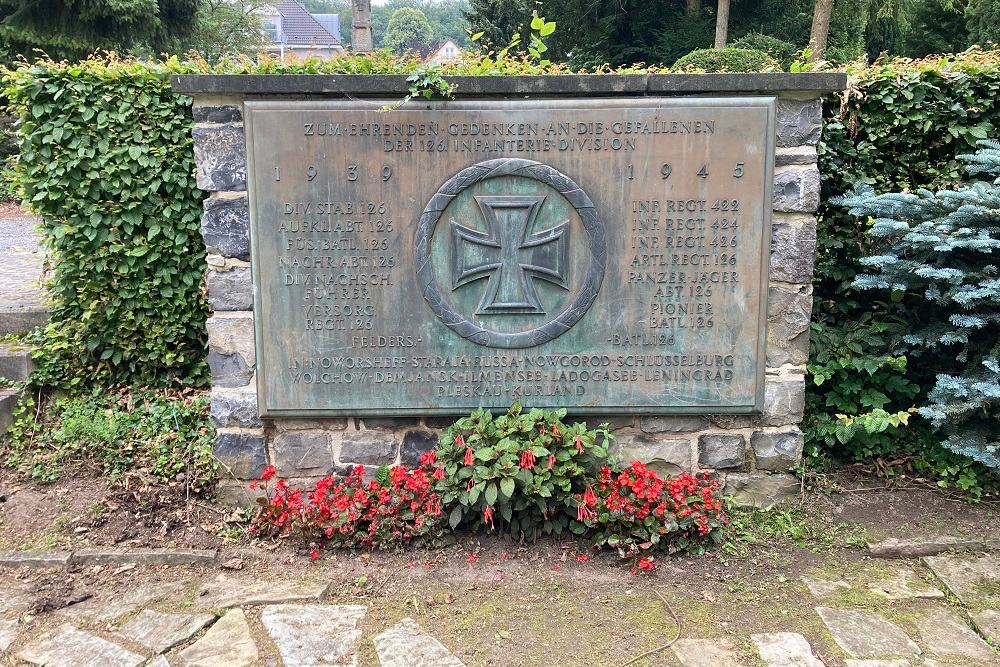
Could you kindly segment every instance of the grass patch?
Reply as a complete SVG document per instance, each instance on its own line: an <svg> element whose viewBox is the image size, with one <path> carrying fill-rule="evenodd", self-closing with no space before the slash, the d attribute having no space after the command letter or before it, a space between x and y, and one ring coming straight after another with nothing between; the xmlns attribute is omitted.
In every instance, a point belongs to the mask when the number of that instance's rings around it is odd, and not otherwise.
<svg viewBox="0 0 1000 667"><path fill-rule="evenodd" d="M208 393L185 390L120 389L95 391L82 395L40 398L27 396L19 403L11 430L0 441L0 465L15 471L24 477L37 482L55 482L70 466L85 466L101 471L112 485L127 479L152 483L174 483L194 493L207 491L214 483L219 464L213 455L214 430L208 420Z"/></svg>

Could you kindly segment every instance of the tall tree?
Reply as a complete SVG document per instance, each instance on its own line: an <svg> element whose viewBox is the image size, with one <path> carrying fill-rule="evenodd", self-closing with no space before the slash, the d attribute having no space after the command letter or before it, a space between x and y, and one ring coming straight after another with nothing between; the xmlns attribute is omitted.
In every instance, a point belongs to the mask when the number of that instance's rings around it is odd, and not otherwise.
<svg viewBox="0 0 1000 667"><path fill-rule="evenodd" d="M429 22L421 10L411 7L404 7L394 11L390 19L382 42L385 47L401 52L408 50L421 51L430 45L433 40L433 34Z"/></svg>
<svg viewBox="0 0 1000 667"><path fill-rule="evenodd" d="M254 3L234 2L230 0L200 0L196 27L182 47L187 50L193 50L210 63L214 64L226 56L241 55L254 56L262 50L266 42L262 23L257 10L264 0Z"/></svg>
<svg viewBox="0 0 1000 667"><path fill-rule="evenodd" d="M473 34L483 32L481 43L489 48L498 49L508 45L514 33L522 34L531 17L531 7L535 4L530 0L470 0L469 9L463 12Z"/></svg>
<svg viewBox="0 0 1000 667"><path fill-rule="evenodd" d="M969 35L971 42L986 47L989 43L1000 44L1000 0L969 0L966 12L968 19Z"/></svg>
<svg viewBox="0 0 1000 667"><path fill-rule="evenodd" d="M832 0L816 0L813 16L812 26L810 34L809 47L812 52L809 58L810 61L817 61L821 60L826 49L830 31L830 23L834 1Z"/></svg>
<svg viewBox="0 0 1000 667"><path fill-rule="evenodd" d="M178 50L195 30L199 0L0 0L0 41L8 54L31 56L37 48L57 59L65 58L76 59L100 49L124 51L139 50L155 53Z"/></svg>
<svg viewBox="0 0 1000 667"><path fill-rule="evenodd" d="M730 0L718 0L716 22L714 48L719 49L724 48L727 44L730 9Z"/></svg>

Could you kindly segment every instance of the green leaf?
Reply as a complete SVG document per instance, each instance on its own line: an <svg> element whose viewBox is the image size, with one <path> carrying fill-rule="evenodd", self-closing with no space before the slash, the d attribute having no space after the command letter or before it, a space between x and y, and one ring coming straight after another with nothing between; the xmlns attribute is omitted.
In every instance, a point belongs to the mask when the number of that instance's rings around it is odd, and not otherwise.
<svg viewBox="0 0 1000 667"><path fill-rule="evenodd" d="M462 519L463 513L463 508L461 505L457 505L451 512L449 516L449 524L452 529L455 529L460 523Z"/></svg>
<svg viewBox="0 0 1000 667"><path fill-rule="evenodd" d="M490 482L487 486L484 496L487 505L494 505L497 499L498 491L496 483Z"/></svg>
<svg viewBox="0 0 1000 667"><path fill-rule="evenodd" d="M515 488L515 480L510 477L506 477L501 480L500 485L500 491L505 498L511 498L514 492Z"/></svg>

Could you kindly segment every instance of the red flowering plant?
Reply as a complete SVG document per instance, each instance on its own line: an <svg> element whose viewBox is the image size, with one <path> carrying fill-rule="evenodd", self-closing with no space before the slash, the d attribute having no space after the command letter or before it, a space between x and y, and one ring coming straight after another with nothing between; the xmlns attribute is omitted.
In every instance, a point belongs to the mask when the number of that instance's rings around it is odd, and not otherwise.
<svg viewBox="0 0 1000 667"><path fill-rule="evenodd" d="M382 469L376 479L364 480L365 470L362 466L354 467L346 477L326 477L317 482L312 490L293 489L282 479L273 480L275 473L273 465L264 470L260 482L250 486L263 485L265 496L259 499L260 508L251 529L255 534L275 537L296 536L312 541L341 547L388 548L412 542L420 542L439 537L443 526L443 511L440 497L433 489L434 452L428 452L421 457L421 465L413 469L397 466Z"/></svg>
<svg viewBox="0 0 1000 667"><path fill-rule="evenodd" d="M611 437L606 425L591 430L583 423L565 424L566 411L523 410L516 402L505 414L495 417L488 411L480 410L458 421L444 432L436 449L436 488L445 506L450 508L449 523L452 528L460 526L502 531L532 539L541 534L557 534L570 527L577 512L576 497L591 486L601 465L606 465Z"/></svg>
<svg viewBox="0 0 1000 667"><path fill-rule="evenodd" d="M699 553L723 541L723 529L729 522L719 497L719 484L706 473L694 476L686 472L675 478L663 479L643 463L637 461L617 472L606 466L599 471L596 488L577 495L577 520L592 532L595 546L616 548L622 557L631 561L641 570L653 570L656 566L653 554L658 551L670 553L681 551Z"/></svg>

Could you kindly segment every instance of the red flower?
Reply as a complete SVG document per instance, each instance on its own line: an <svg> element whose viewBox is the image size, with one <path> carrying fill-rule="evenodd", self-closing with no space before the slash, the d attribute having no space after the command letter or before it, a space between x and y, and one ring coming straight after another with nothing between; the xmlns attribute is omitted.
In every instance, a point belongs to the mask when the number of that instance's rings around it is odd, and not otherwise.
<svg viewBox="0 0 1000 667"><path fill-rule="evenodd" d="M310 557L311 561L315 561L319 559L320 554L319 553L316 549L314 549L310 551Z"/></svg>
<svg viewBox="0 0 1000 667"><path fill-rule="evenodd" d="M474 463L474 454L472 448L466 448L464 459L464 466L472 466Z"/></svg>
<svg viewBox="0 0 1000 667"><path fill-rule="evenodd" d="M556 456L552 454L550 454L548 458L548 465L547 469L550 470L552 469L556 462Z"/></svg>
<svg viewBox="0 0 1000 667"><path fill-rule="evenodd" d="M582 439L580 436L576 436L575 441L576 446L577 450L578 453L582 453L584 449L582 441Z"/></svg>
<svg viewBox="0 0 1000 667"><path fill-rule="evenodd" d="M479 561L479 557L476 553L472 553L468 555L467 560L468 563L475 563Z"/></svg>
<svg viewBox="0 0 1000 667"><path fill-rule="evenodd" d="M528 469L532 469L536 464L536 458L533 452L529 449L522 452L519 465L523 468Z"/></svg>
<svg viewBox="0 0 1000 667"><path fill-rule="evenodd" d="M461 433L455 438L455 442L457 446L461 447L465 446L465 441L463 436Z"/></svg>
<svg viewBox="0 0 1000 667"><path fill-rule="evenodd" d="M493 506L489 505L485 507L483 514L483 520L484 524L488 522L492 528L493 526L493 517L494 511Z"/></svg>
<svg viewBox="0 0 1000 667"><path fill-rule="evenodd" d="M424 452L420 457L420 461L421 465L433 465L436 461L436 453L432 450L433 451Z"/></svg>
<svg viewBox="0 0 1000 667"><path fill-rule="evenodd" d="M554 435L558 435L559 431L556 424L551 425L551 433Z"/></svg>
<svg viewBox="0 0 1000 667"><path fill-rule="evenodd" d="M264 481L268 480L272 478L276 475L276 468L274 465L270 465L265 467L260 476L260 479Z"/></svg>
<svg viewBox="0 0 1000 667"><path fill-rule="evenodd" d="M439 467L434 470L433 477L437 480L442 480L445 475L444 469Z"/></svg>
<svg viewBox="0 0 1000 667"><path fill-rule="evenodd" d="M580 562L585 562L589 560L589 556L585 554L580 554L576 556L576 560Z"/></svg>
<svg viewBox="0 0 1000 667"><path fill-rule="evenodd" d="M597 502L597 497L592 487L588 485L583 496L583 503L588 506L596 506Z"/></svg>
<svg viewBox="0 0 1000 667"><path fill-rule="evenodd" d="M645 571L653 571L657 569L657 565L653 559L646 557L642 557L638 562L638 569Z"/></svg>
<svg viewBox="0 0 1000 667"><path fill-rule="evenodd" d="M585 504L581 503L578 507L577 521L581 522L585 522L589 520L593 520L596 516L596 512Z"/></svg>

